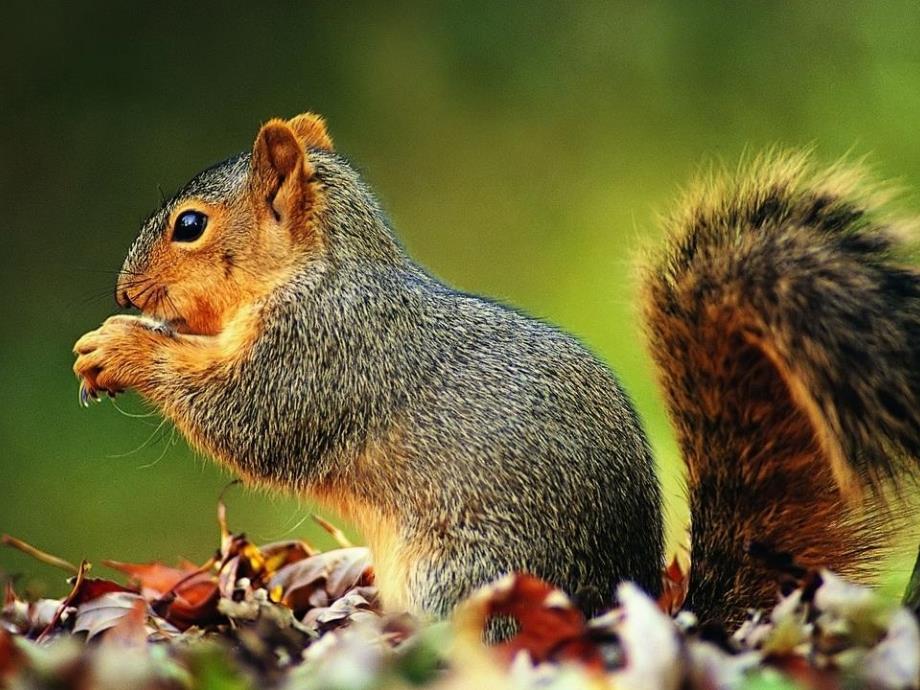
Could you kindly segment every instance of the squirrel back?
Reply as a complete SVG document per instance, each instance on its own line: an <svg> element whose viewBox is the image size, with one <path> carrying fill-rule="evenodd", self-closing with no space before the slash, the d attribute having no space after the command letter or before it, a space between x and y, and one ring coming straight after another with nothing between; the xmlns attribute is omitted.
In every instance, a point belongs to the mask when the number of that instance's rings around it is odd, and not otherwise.
<svg viewBox="0 0 920 690"><path fill-rule="evenodd" d="M747 609L772 605L782 576L821 566L856 579L866 577L899 521L886 507L886 489L897 476L916 474L920 452L920 274L907 263L908 222L885 215L884 195L867 189L858 170L840 167L816 174L803 154L767 155L743 166L737 175L723 174L698 185L669 220L665 248L646 265L644 281L645 325L686 467L691 517L691 566L686 607L705 621L738 622Z"/></svg>

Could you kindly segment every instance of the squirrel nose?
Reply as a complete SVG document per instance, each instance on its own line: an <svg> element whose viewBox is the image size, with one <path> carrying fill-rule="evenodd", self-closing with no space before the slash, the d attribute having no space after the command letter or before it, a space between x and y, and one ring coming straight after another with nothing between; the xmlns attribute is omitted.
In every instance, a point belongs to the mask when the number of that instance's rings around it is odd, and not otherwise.
<svg viewBox="0 0 920 690"><path fill-rule="evenodd" d="M136 306L131 299L126 288L122 290L116 290L115 298L118 305L123 308L136 308Z"/></svg>

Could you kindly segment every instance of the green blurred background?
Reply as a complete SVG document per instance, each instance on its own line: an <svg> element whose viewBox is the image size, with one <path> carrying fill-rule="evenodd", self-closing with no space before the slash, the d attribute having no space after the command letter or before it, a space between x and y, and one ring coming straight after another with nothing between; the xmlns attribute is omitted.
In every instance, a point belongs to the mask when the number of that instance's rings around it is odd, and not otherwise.
<svg viewBox="0 0 920 690"><path fill-rule="evenodd" d="M70 560L204 560L217 544L214 502L231 477L191 451L158 417L138 417L144 406L131 396L96 406L80 409L70 350L76 338L114 312L113 276L142 219L159 201L158 185L169 193L199 169L249 147L261 120L311 109L326 115L338 147L364 169L411 253L450 284L512 302L579 335L620 374L642 413L659 458L669 509L671 543L678 543L686 515L675 446L657 394L635 314L632 263L636 249L659 236L655 218L703 161L728 160L770 144L815 145L819 158L830 161L848 152L869 153L880 174L917 190L920 179L920 9L916 2L765 3L658 1L637 2L403 3L403 8L339 2L257 6L88 3L7 3L0 13L0 202L3 242L0 258L2 397L0 401L0 528ZM309 519L310 505L236 488L228 493L231 524L261 541L302 535L328 545ZM17 575L32 592L62 593L62 574L8 549L0 551L0 569ZM904 554L888 580L898 587L909 564Z"/></svg>

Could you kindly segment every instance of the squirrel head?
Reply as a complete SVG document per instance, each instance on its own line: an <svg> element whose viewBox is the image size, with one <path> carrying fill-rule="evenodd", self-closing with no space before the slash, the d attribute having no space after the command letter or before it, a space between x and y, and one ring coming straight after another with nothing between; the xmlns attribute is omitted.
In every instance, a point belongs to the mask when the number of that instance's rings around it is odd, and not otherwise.
<svg viewBox="0 0 920 690"><path fill-rule="evenodd" d="M196 334L216 334L240 307L268 293L288 276L294 266L322 251L324 238L316 220L322 211L324 192L309 155L334 149L321 117L307 113L288 120L272 119L261 127L250 154L246 152L201 172L147 219L127 256L116 287L116 299L121 306L135 306L145 314L167 322L181 332Z"/></svg>

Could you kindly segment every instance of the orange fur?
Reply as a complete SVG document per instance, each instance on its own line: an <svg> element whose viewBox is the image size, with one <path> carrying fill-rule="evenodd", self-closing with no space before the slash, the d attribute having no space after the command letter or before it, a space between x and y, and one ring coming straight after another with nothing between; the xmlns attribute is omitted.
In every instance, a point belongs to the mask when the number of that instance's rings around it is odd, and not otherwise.
<svg viewBox="0 0 920 690"><path fill-rule="evenodd" d="M104 391L116 393L131 387L162 407L194 445L217 455L224 463L237 465L234 458L222 458L184 417L181 407L172 408L168 396L159 395L161 387L177 375L203 389L248 355L261 330L259 302L289 280L304 259L318 251L323 240L313 228L313 213L322 207L322 195L300 140L309 136L316 145L332 147L321 120L307 115L293 119L297 132L287 122L277 119L264 124L254 142L248 181L242 192L219 203L193 196L182 199L166 217L163 233L147 250L142 278L134 271L120 275L117 290L156 322L129 316L115 316L77 342L75 371L91 392ZM172 229L178 217L189 209L205 213L209 221L202 236L191 242L172 242ZM163 322L170 326L171 334L150 327Z"/></svg>
<svg viewBox="0 0 920 690"><path fill-rule="evenodd" d="M332 152L334 148L333 140L328 133L324 119L320 116L312 113L304 113L289 120L288 124L295 133L302 146L306 148L316 148Z"/></svg>
<svg viewBox="0 0 920 690"><path fill-rule="evenodd" d="M218 205L196 197L184 199L172 212L166 222L166 232L149 252L143 278L130 274L121 275L117 292L123 293L147 315L168 322L179 332L188 334L213 335L220 333L240 309L264 297L289 275L292 266L306 254L317 252L323 240L314 229L313 214L322 209L322 195L313 175L313 170L291 128L283 120L272 120L260 129L253 148L251 183L246 194ZM208 224L202 236L193 242L171 242L171 229L179 216L187 210L199 210L208 216ZM274 226L279 224L288 232L278 232Z"/></svg>
<svg viewBox="0 0 920 690"><path fill-rule="evenodd" d="M150 329L155 323L139 317L119 315L111 317L99 328L82 336L74 346L74 352L78 355L73 369L88 391L94 395L101 390L114 394L129 388L139 388L150 384L152 376L149 362L163 336Z"/></svg>
<svg viewBox="0 0 920 690"><path fill-rule="evenodd" d="M252 186L259 218L263 222L270 222L271 218L298 234L307 229L310 209L316 188L312 181L314 172L295 133L287 123L278 119L272 119L262 127L256 139L252 154Z"/></svg>
<svg viewBox="0 0 920 690"><path fill-rule="evenodd" d="M402 439L398 429L393 429L386 438L368 445L355 461L349 476L314 486L308 497L337 512L353 523L364 537L372 552L377 584L383 606L390 611L418 610L414 602L410 601L410 584L414 573L423 559L432 558L428 542L408 541L404 538L396 507L382 498L383 494L368 493L368 487L383 487L394 477L409 476L410 468L400 466L409 462L400 450ZM413 498L414 511L436 513L436 501L425 493L421 486L415 486Z"/></svg>

